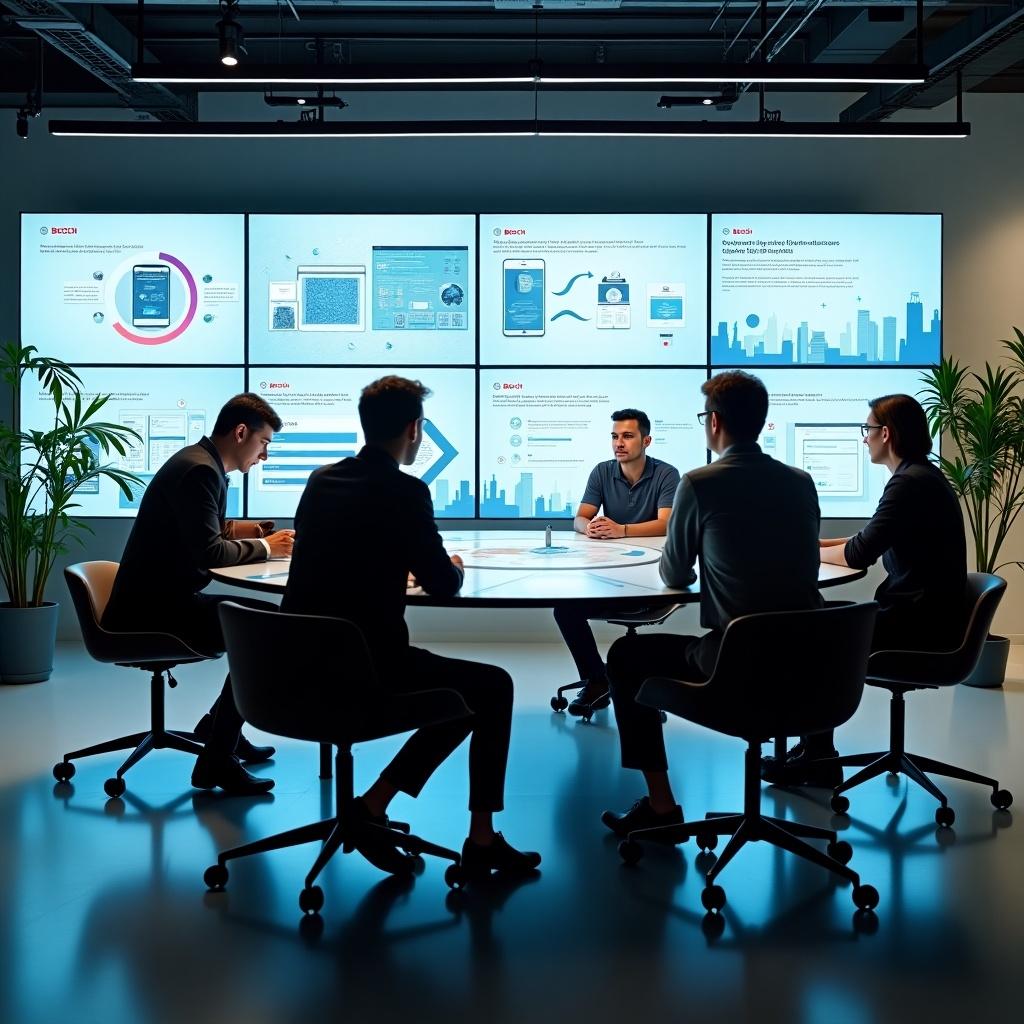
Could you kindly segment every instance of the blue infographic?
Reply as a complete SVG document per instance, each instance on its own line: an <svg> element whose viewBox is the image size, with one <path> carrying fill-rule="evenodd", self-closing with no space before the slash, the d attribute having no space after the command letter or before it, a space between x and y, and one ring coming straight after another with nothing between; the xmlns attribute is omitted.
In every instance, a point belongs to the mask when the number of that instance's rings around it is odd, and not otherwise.
<svg viewBox="0 0 1024 1024"><path fill-rule="evenodd" d="M73 364L94 363L183 364L242 363L244 356L244 215L92 214L23 214L21 252L21 335L23 344L35 345L41 352Z"/></svg>
<svg viewBox="0 0 1024 1024"><path fill-rule="evenodd" d="M480 370L480 515L484 518L573 518L593 466L613 457L611 442L612 412L631 406L647 413L652 423L652 442L647 452L683 471L707 463L705 435L696 418L704 403L700 388L707 376L705 370L563 370L488 368Z"/></svg>
<svg viewBox="0 0 1024 1024"><path fill-rule="evenodd" d="M872 464L860 430L869 413L868 400L897 392L914 395L923 389L921 370L884 368L850 370L840 373L818 370L768 368L757 372L769 391L769 416L759 442L766 454L809 472L816 484L822 516L836 518L867 518L873 514L890 473L886 468Z"/></svg>
<svg viewBox="0 0 1024 1024"><path fill-rule="evenodd" d="M249 313L250 361L274 365L322 363L342 365L472 364L475 360L475 217L466 215L253 215L249 217Z"/></svg>
<svg viewBox="0 0 1024 1024"><path fill-rule="evenodd" d="M363 387L387 372L421 380L433 392L424 405L423 439L414 464L403 469L429 484L436 517L473 518L475 514L475 427L472 397L474 370L447 368L428 369L278 368L261 367L250 371L250 389L266 398L283 420L283 427L270 444L268 458L249 471L248 512L251 517L292 517L310 474L319 467L356 454L364 442L358 416L358 401Z"/></svg>
<svg viewBox="0 0 1024 1024"><path fill-rule="evenodd" d="M865 366L876 364L923 366L940 361L942 278L941 216L932 214L812 215L808 214L715 214L711 225L711 361L713 365L758 366L812 365Z"/></svg>
<svg viewBox="0 0 1024 1024"><path fill-rule="evenodd" d="M706 363L707 216L703 215L551 215L500 214L480 216L480 305L481 363L499 365L700 365Z"/></svg>
<svg viewBox="0 0 1024 1024"><path fill-rule="evenodd" d="M145 485L169 457L186 445L194 443L211 430L222 405L233 395L244 390L243 368L152 368L141 374L137 368L117 367L90 367L77 370L83 382L83 401L89 401L99 393L112 396L96 419L129 427L141 437L122 458L113 452L106 457L96 448L97 456L140 477ZM138 488L129 500L111 480L86 481L75 494L80 506L74 514L87 517L134 517L145 487ZM53 429L53 406L46 391L37 385L23 388L20 416L23 429ZM228 517L242 515L242 473L229 473Z"/></svg>

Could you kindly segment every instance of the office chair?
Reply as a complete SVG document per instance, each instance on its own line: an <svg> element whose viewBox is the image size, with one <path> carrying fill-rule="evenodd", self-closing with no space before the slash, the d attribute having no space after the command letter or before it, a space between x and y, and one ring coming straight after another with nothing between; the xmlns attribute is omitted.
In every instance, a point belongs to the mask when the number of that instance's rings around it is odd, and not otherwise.
<svg viewBox="0 0 1024 1024"><path fill-rule="evenodd" d="M879 651L872 654L868 663L867 684L891 691L889 750L825 759L821 762L862 768L833 791L831 806L837 814L846 814L850 805L846 792L883 773L905 774L939 801L935 816L936 823L945 829L955 822L955 812L948 804L947 798L925 773L982 784L992 788L991 803L996 809L1008 809L1013 796L995 780L949 764L905 752L905 694L912 691L957 685L969 677L979 661L997 608L1006 588L1006 582L998 576L985 573L968 573L966 604L971 609L963 640L958 648L947 652Z"/></svg>
<svg viewBox="0 0 1024 1024"><path fill-rule="evenodd" d="M869 603L805 610L753 614L736 618L726 627L713 675L703 684L662 677L647 678L637 695L638 702L746 741L743 812L730 814L709 813L703 821L633 831L618 847L625 863L636 864L643 855L640 839L679 843L692 836L704 851L715 849L718 835L732 836L706 878L701 903L710 914L725 907L725 891L715 880L746 842L765 841L817 864L853 883L853 902L859 910L870 911L878 904L878 892L847 865L853 850L835 831L763 815L760 808L761 788L759 773L761 744L777 734L808 735L837 727L853 716L862 696L877 604ZM827 839L827 854L810 845L804 839Z"/></svg>
<svg viewBox="0 0 1024 1024"><path fill-rule="evenodd" d="M613 618L607 618L603 620L610 624L627 627L627 636L635 636L638 627L660 625L682 605L678 603L663 605L639 609L634 612L625 612ZM583 689L589 680L581 679L558 688L556 694L550 701L552 709L557 713L564 712L568 706L568 700L562 695L567 691ZM581 716L582 720L589 723L596 709L592 703ZM600 700L608 696L607 691L596 699ZM661 720L666 721L668 717L663 714Z"/></svg>
<svg viewBox="0 0 1024 1024"><path fill-rule="evenodd" d="M228 860L319 841L324 842L299 894L299 908L306 914L318 914L325 897L315 880L338 849L350 854L364 839L402 849L408 856L398 870L411 873L419 865L418 854L425 853L452 861L445 873L445 881L452 889L461 886L460 854L409 833L409 825L391 821L387 826L348 820L354 793L352 745L468 716L471 712L459 694L452 690L438 689L391 696L379 686L369 651L360 628L346 619L263 611L224 601L219 609L236 704L245 720L261 730L282 736L335 746L335 816L225 851L203 876L210 890L221 891L228 881ZM273 644L263 642L272 634Z"/></svg>
<svg viewBox="0 0 1024 1024"><path fill-rule="evenodd" d="M96 661L143 670L150 674L150 693L151 721L149 730L132 734L67 753L53 768L53 776L60 782L68 782L77 771L73 760L97 754L134 748L114 776L104 781L104 789L109 798L120 797L126 790L125 773L152 750L168 748L197 755L204 747L191 732L165 729L164 675L170 689L178 685L170 671L179 665L206 661L218 656L197 652L180 639L168 633L148 632L111 632L100 625L119 566L117 562L93 561L74 564L65 568L64 574L74 605L87 651Z"/></svg>

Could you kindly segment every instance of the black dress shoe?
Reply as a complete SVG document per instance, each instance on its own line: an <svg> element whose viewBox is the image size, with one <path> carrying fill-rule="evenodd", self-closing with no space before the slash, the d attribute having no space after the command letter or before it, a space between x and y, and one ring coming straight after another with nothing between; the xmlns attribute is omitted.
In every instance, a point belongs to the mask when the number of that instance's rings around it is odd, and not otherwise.
<svg viewBox="0 0 1024 1024"><path fill-rule="evenodd" d="M191 778L192 787L206 790L219 788L229 795L248 796L269 792L274 786L274 780L256 777L248 772L234 756L209 755L204 752L198 756Z"/></svg>
<svg viewBox="0 0 1024 1024"><path fill-rule="evenodd" d="M843 775L842 766L835 762L829 763L821 763L823 759L838 757L838 752L834 748L811 752L799 744L799 753L790 757L793 751L788 752L784 763L780 765L774 756L767 766L762 758L761 778L771 784L785 787L807 786L833 789L843 783Z"/></svg>
<svg viewBox="0 0 1024 1024"><path fill-rule="evenodd" d="M263 763L271 759L276 752L276 747L269 745L256 745L240 734L234 750L235 756L245 764L254 764ZM206 743L209 739L212 732L213 719L211 714L207 713L200 720L194 728L193 733L200 742Z"/></svg>
<svg viewBox="0 0 1024 1024"><path fill-rule="evenodd" d="M645 796L635 802L629 810L622 814L611 811L605 811L600 819L612 832L621 838L626 838L630 832L684 823L683 809L677 804L671 811L664 813L655 812L650 804L649 798Z"/></svg>
<svg viewBox="0 0 1024 1024"><path fill-rule="evenodd" d="M347 824L351 831L353 845L363 857L380 870L393 875L408 875L413 873L420 863L420 858L394 845L386 833L390 825L388 815L372 816L363 798L355 797L348 805Z"/></svg>
<svg viewBox="0 0 1024 1024"><path fill-rule="evenodd" d="M467 878L479 880L490 876L492 871L504 876L521 876L535 873L541 862L541 855L536 852L515 850L504 838L501 832L497 832L489 845L479 845L467 837L462 848L461 866Z"/></svg>
<svg viewBox="0 0 1024 1024"><path fill-rule="evenodd" d="M776 771L780 766L779 759L774 755L763 755L760 760L761 778L765 779L765 773L771 771ZM783 764L803 755L805 749L802 739L789 749L784 755Z"/></svg>
<svg viewBox="0 0 1024 1024"><path fill-rule="evenodd" d="M569 715L581 717L593 712L607 708L610 704L610 694L606 686L603 691L588 684L569 704L566 710Z"/></svg>

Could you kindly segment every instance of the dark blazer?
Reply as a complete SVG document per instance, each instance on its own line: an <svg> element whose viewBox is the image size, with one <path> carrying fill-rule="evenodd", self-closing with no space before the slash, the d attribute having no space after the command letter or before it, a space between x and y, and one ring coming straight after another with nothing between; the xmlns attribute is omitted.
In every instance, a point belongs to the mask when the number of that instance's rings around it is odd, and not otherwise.
<svg viewBox="0 0 1024 1024"><path fill-rule="evenodd" d="M389 664L398 664L408 649L409 639L404 616L407 575L411 571L425 591L442 596L455 595L461 586L464 573L450 561L435 525L429 487L401 471L393 458L378 448L366 446L355 456L316 470L310 477L295 515L296 536L287 586L281 607L286 612L326 615L350 619L362 628L378 666L386 670Z"/></svg>
<svg viewBox="0 0 1024 1024"><path fill-rule="evenodd" d="M939 469L928 462L901 462L887 483L873 517L860 532L848 540L843 553L849 566L866 569L881 557L887 575L874 594L880 606L876 629L875 648L940 650L959 646L966 623L966 540L961 509L957 497Z"/></svg>
<svg viewBox="0 0 1024 1024"><path fill-rule="evenodd" d="M206 436L196 444L185 447L166 461L146 488L118 570L102 624L111 629L155 628L164 617L188 605L211 582L208 569L265 560L267 550L259 540L230 540L225 537L227 482L221 458L212 442Z"/></svg>
<svg viewBox="0 0 1024 1024"><path fill-rule="evenodd" d="M713 632L705 639L702 666L710 674L721 633L732 619L749 613L817 608L822 602L817 583L820 560L818 539L820 515L815 486L809 474L765 456L756 443L731 445L716 462L683 474L676 494L660 566L663 580L670 586L686 586L694 581L693 564L699 561L701 599L700 623Z"/></svg>

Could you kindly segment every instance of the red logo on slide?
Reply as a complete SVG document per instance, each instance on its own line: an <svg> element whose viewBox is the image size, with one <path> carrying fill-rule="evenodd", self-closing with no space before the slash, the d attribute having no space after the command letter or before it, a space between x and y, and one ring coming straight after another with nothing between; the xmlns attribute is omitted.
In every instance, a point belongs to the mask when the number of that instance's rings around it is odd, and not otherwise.
<svg viewBox="0 0 1024 1024"><path fill-rule="evenodd" d="M77 234L77 227L73 226L51 226L50 231L51 234L57 234L72 235Z"/></svg>

